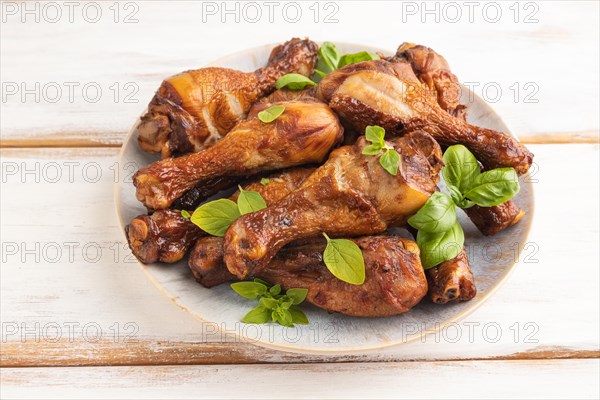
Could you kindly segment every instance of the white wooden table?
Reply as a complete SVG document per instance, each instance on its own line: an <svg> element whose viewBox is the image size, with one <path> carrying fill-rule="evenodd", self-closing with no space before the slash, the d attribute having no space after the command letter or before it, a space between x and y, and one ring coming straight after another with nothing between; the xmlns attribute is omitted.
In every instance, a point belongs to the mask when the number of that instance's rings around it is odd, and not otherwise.
<svg viewBox="0 0 600 400"><path fill-rule="evenodd" d="M226 3L233 14L225 14L221 2L128 2L64 3L2 2L1 36L1 246L1 398L85 397L288 397L375 398L412 397L477 398L484 397L597 398L600 394L598 151L599 110L599 2L500 2L475 6L470 17L467 3L367 2L278 3L269 19L267 3ZM518 267L506 284L486 303L454 330L384 351L330 357L279 352L212 334L154 288L133 260L120 234L113 206L113 189L116 157L125 134L164 77L244 48L306 35L316 40L350 41L374 44L392 50L404 40L427 44L446 56L458 76L486 98L536 155L536 206L529 253L520 255ZM257 5L263 14L255 24ZM492 335L486 326L501 332Z"/></svg>

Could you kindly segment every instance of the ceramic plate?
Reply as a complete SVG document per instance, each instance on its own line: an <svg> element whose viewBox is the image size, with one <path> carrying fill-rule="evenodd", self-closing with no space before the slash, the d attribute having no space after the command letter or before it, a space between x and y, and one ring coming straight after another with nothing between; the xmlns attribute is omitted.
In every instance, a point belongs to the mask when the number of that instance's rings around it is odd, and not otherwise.
<svg viewBox="0 0 600 400"><path fill-rule="evenodd" d="M527 214L517 225L493 237L486 237L480 234L464 213L459 212L459 220L465 231L465 241L478 291L477 296L469 302L449 305L436 305L424 299L418 306L406 314L389 318L360 318L328 313L311 305L302 305L311 324L292 328L285 328L275 324L257 325L248 325L238 322L253 306L254 302L242 298L232 291L228 285L207 289L197 284L184 261L171 265L162 264L140 265L155 285L177 305L203 323L197 340L233 338L283 350L309 353L338 354L376 349L409 342L463 318L487 300L516 266L515 254L519 254L525 244L532 219L534 201L532 184L521 178L521 191L514 200ZM472 124L510 133L508 128L499 116L479 97L463 87L463 104L468 105L468 121ZM227 67L247 71L252 71L265 65L273 45L267 45L226 56L213 62L209 66ZM144 207L136 200L134 186L127 180L116 184L115 197L117 214L122 228L134 217L145 212ZM126 139L119 157L120 167L128 171L134 166L138 168L158 159L141 151L137 144L136 122ZM351 53L364 50L392 55L391 51L355 44L338 44L343 53Z"/></svg>

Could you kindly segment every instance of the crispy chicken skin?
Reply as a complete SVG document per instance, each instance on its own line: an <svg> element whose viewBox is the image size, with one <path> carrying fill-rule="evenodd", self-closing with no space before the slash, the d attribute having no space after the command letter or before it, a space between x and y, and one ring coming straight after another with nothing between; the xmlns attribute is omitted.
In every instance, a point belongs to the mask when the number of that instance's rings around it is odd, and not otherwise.
<svg viewBox="0 0 600 400"><path fill-rule="evenodd" d="M281 248L294 240L316 236L324 232L331 236L347 236L370 235L384 232L388 227L401 225L423 205L435 190L440 168L441 150L436 141L426 133L417 132L400 138L396 138L386 143L400 153L399 169L396 176L390 175L379 163L378 157L362 155L362 151L368 143L362 136L355 145L338 148L332 152L327 162L316 170L299 188L280 201L260 211L242 216L231 225L225 235L225 261L229 270L242 279L263 269Z"/></svg>
<svg viewBox="0 0 600 400"><path fill-rule="evenodd" d="M296 246L288 246L279 251L267 267L258 273L259 277L273 284L280 284L284 289L295 288L308 288L307 301L330 312L339 312L350 316L369 317L387 317L407 312L421 300L427 292L427 281L420 262L418 246L412 241L396 236L372 236L352 239L361 249L365 262L366 281L361 285L352 285L339 280L332 275L323 263L322 256L326 243L324 239L316 239L311 242ZM199 240L195 246L189 261L189 265L196 279L202 284L209 287L237 279L227 269L223 263L222 254L222 238L211 237Z"/></svg>
<svg viewBox="0 0 600 400"><path fill-rule="evenodd" d="M166 263L173 263L182 259L196 239L204 234L198 227L182 216L179 210L162 210L151 215L141 215L133 219L125 228L130 248L135 256L142 262L146 264L158 261Z"/></svg>
<svg viewBox="0 0 600 400"><path fill-rule="evenodd" d="M363 132L367 125L380 125L389 133L398 135L417 130L422 130L430 134L443 146L462 144L469 148L485 168L514 167L519 174L526 173L534 157L525 147L512 137L503 133L470 125L458 118L451 116L438 105L436 98L422 86L409 63L400 63L383 60L372 60L346 66L332 72L320 81L316 95L324 101L357 131Z"/></svg>
<svg viewBox="0 0 600 400"><path fill-rule="evenodd" d="M166 210L158 210L151 215L141 215L134 218L125 228L130 248L135 256L142 262L146 264L156 262L173 263L182 259L193 244L195 240L205 234L202 230L181 215L179 210L164 209ZM310 167L299 167L267 176L270 182L266 185L260 184L260 178L241 186L246 190L258 192L268 204L278 201L295 189L315 170ZM239 191L237 191L229 198L236 202ZM189 214L193 213L190 208Z"/></svg>
<svg viewBox="0 0 600 400"><path fill-rule="evenodd" d="M161 152L163 158L201 150L212 145L230 131L237 123L245 118L252 104L258 99L274 90L276 80L287 73L299 73L307 76L311 74L315 65L318 45L310 40L295 38L272 49L267 66L250 73L224 68L206 68L188 71L172 76L164 81L149 104L147 113L142 116L138 129L138 142L142 150L153 153Z"/></svg>
<svg viewBox="0 0 600 400"><path fill-rule="evenodd" d="M270 104L257 104L252 110L247 120L240 123L224 138L208 149L180 157L162 160L139 170L134 177L137 199L151 209L163 209L168 207L182 194L198 185L222 176L242 177L258 173L306 164L322 162L326 158L330 151L343 138L343 129L337 117L325 104L316 101L304 102L295 101L276 103L285 107L284 113L271 123L263 123L256 115Z"/></svg>
<svg viewBox="0 0 600 400"><path fill-rule="evenodd" d="M494 235L507 228L514 225L524 217L525 212L518 207L513 201L508 201L497 206L489 207L482 207L475 205L464 210L468 216L482 234L489 236Z"/></svg>
<svg viewBox="0 0 600 400"><path fill-rule="evenodd" d="M465 249L464 249L454 258L426 271L426 274L429 286L427 297L433 302L439 304L445 304L451 302L459 302L471 300L476 294L476 288Z"/></svg>

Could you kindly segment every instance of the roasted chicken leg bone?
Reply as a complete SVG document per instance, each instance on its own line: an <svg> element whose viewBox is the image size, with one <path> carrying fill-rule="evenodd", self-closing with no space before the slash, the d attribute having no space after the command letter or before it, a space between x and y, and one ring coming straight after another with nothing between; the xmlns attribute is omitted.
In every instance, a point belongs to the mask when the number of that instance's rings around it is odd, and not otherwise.
<svg viewBox="0 0 600 400"><path fill-rule="evenodd" d="M284 245L298 239L317 236L324 232L331 236L353 236L383 233L388 227L401 225L423 205L435 190L440 168L441 151L437 142L427 133L416 132L401 138L396 138L386 143L400 153L399 169L396 176L391 175L380 165L378 157L362 155L367 143L363 135L354 146L344 146L333 151L327 162L316 170L299 188L280 201L260 211L242 216L231 225L225 236L225 260L229 271L242 279L263 269Z"/></svg>
<svg viewBox="0 0 600 400"><path fill-rule="evenodd" d="M155 153L161 152L163 158L173 155L179 155L203 149L213 144L231 130L236 123L245 118L251 106L256 100L274 90L276 79L288 73L297 73L310 76L316 63L317 45L308 39L293 39L274 48L270 56L267 66L250 73L224 68L209 68L187 71L169 78L163 82L149 105L147 113L142 116L138 129L138 143L144 151Z"/></svg>
<svg viewBox="0 0 600 400"><path fill-rule="evenodd" d="M476 294L476 289L474 280L465 249L464 249L454 258L426 271L427 280L429 285L428 296L431 301L438 304L445 304L449 302L458 302L471 300Z"/></svg>
<svg viewBox="0 0 600 400"><path fill-rule="evenodd" d="M415 75L409 63L397 63L384 60L374 60L349 65L334 71L321 80L318 87L317 96L324 101L355 129L362 133L367 125L379 125L385 128L388 133L401 135L416 130L422 130L430 134L442 145L462 144L470 149L485 168L514 167L519 174L526 173L534 157L525 147L512 137L500 132L470 125L458 118L451 116L438 105L437 99L424 88Z"/></svg>
<svg viewBox="0 0 600 400"><path fill-rule="evenodd" d="M259 104L253 108L247 120L240 123L224 138L208 149L180 157L162 160L139 170L134 177L137 199L151 209L163 209L169 207L179 196L197 185L221 176L243 176L305 164L322 162L327 156L332 148L342 139L343 129L336 115L323 103L312 101L310 102L288 102L276 103L285 107L284 113L271 123L264 123L258 119L257 114L270 106L267 104Z"/></svg>
<svg viewBox="0 0 600 400"><path fill-rule="evenodd" d="M322 256L325 246L325 240L320 238L301 245L287 247L279 251L270 264L257 275L272 284L280 284L283 289L296 288L308 288L307 301L330 312L339 312L347 315L365 317L388 317L406 312L416 305L427 293L427 282L421 264L417 245L412 241L396 236L372 236L352 239L361 249L365 262L366 281L361 285L352 285L339 280L332 275L323 263ZM238 280L227 269L223 263L222 238L208 237L199 240L195 246L189 261L189 265L198 282L208 287L214 286L231 280Z"/></svg>
<svg viewBox="0 0 600 400"><path fill-rule="evenodd" d="M182 216L179 210L164 209L158 210L151 215L141 215L134 218L125 228L130 248L135 256L142 262L147 264L158 261L166 263L173 263L182 259L196 240L205 234L201 229ZM244 190L255 191L261 195L268 205L281 199L295 189L313 172L315 168L307 168L299 167L268 176L269 183L265 185L261 184L259 180L254 180L247 184L242 185ZM236 192L229 198L235 202L240 192ZM191 215L194 211L188 211Z"/></svg>

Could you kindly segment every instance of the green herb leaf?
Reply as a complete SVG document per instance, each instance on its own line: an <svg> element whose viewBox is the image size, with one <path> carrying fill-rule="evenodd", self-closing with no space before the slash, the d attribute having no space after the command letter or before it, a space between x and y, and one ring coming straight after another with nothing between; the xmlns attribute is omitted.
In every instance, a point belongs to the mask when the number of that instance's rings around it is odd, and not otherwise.
<svg viewBox="0 0 600 400"><path fill-rule="evenodd" d="M464 244L464 233L460 225L457 220L452 228L444 232L434 233L430 233L419 230L417 236L417 243L420 249L421 255L421 261L424 269L429 269L443 262L451 259L457 256L460 252Z"/></svg>
<svg viewBox="0 0 600 400"><path fill-rule="evenodd" d="M321 79L325 77L326 76L326 72L325 74L324 72L317 69L314 70L315 75L316 75Z"/></svg>
<svg viewBox="0 0 600 400"><path fill-rule="evenodd" d="M261 283L267 287L268 288L270 288L272 285L269 283L261 279L257 278L256 279L255 277L254 282Z"/></svg>
<svg viewBox="0 0 600 400"><path fill-rule="evenodd" d="M198 226L206 232L214 236L223 236L229 227L236 219L240 217L240 213L237 204L230 200L226 199L219 199L204 204L195 210L190 219L192 223Z"/></svg>
<svg viewBox="0 0 600 400"><path fill-rule="evenodd" d="M181 216L186 219L190 219L191 217L190 213L189 212L185 210L181 210Z"/></svg>
<svg viewBox="0 0 600 400"><path fill-rule="evenodd" d="M264 186L266 186L270 181L271 180L267 178L263 178L260 180L260 184Z"/></svg>
<svg viewBox="0 0 600 400"><path fill-rule="evenodd" d="M288 311L291 313L293 323L298 324L308 324L309 322L307 316L298 307L294 306L291 306Z"/></svg>
<svg viewBox="0 0 600 400"><path fill-rule="evenodd" d="M498 205L511 199L518 192L520 188L517 174L514 168L500 168L488 171L482 173L475 178L473 183L466 193L464 193L464 197L476 204L483 207L490 207Z"/></svg>
<svg viewBox="0 0 600 400"><path fill-rule="evenodd" d="M276 299L268 297L261 297L259 301L259 306L261 306L267 309L272 310L276 309L278 307L279 303Z"/></svg>
<svg viewBox="0 0 600 400"><path fill-rule="evenodd" d="M377 126L367 126L365 132L365 136L366 140L370 142L374 145L379 145L380 149L385 146L385 141L384 139L385 135L385 131L383 127Z"/></svg>
<svg viewBox="0 0 600 400"><path fill-rule="evenodd" d="M267 293L267 286L261 283L257 282L238 282L231 284L231 287L236 293L245 298L254 299Z"/></svg>
<svg viewBox="0 0 600 400"><path fill-rule="evenodd" d="M271 311L260 306L258 306L249 312L242 318L242 322L250 324L262 324L267 323L270 319L271 315Z"/></svg>
<svg viewBox="0 0 600 400"><path fill-rule="evenodd" d="M446 186L448 191L449 191L451 197L455 204L458 205L463 199L463 197L459 189L455 186L451 184L447 184Z"/></svg>
<svg viewBox="0 0 600 400"><path fill-rule="evenodd" d="M278 284L273 286L269 289L269 293L274 296L276 296L280 294L281 292L281 286Z"/></svg>
<svg viewBox="0 0 600 400"><path fill-rule="evenodd" d="M282 308L276 308L276 309L272 311L271 317L273 321L277 322L282 325L288 327L293 327L293 319L292 315L289 310Z"/></svg>
<svg viewBox="0 0 600 400"><path fill-rule="evenodd" d="M258 211L267 207L266 202L258 192L252 191L247 191L242 188L238 186L240 193L238 197L237 204L240 214L243 215Z"/></svg>
<svg viewBox="0 0 600 400"><path fill-rule="evenodd" d="M291 299L292 299L294 305L298 305L304 301L308 293L308 289L302 288L291 288L286 291L286 295Z"/></svg>
<svg viewBox="0 0 600 400"><path fill-rule="evenodd" d="M270 123L277 119L284 111L286 107L279 105L274 105L258 113L258 119L263 122L266 123Z"/></svg>
<svg viewBox="0 0 600 400"><path fill-rule="evenodd" d="M295 73L291 73L283 76L276 81L276 89L280 89L285 87L290 90L297 91L302 90L308 86L316 86L316 83L307 77L303 75Z"/></svg>
<svg viewBox="0 0 600 400"><path fill-rule="evenodd" d="M364 51L359 52L351 54L346 54L341 57L338 63L337 68L341 68L347 65L365 61L372 60L378 60L381 58L377 54Z"/></svg>
<svg viewBox="0 0 600 400"><path fill-rule="evenodd" d="M399 153L393 149L389 149L379 158L379 162L386 171L392 175L396 176L398 172L400 157Z"/></svg>
<svg viewBox="0 0 600 400"><path fill-rule="evenodd" d="M439 192L435 192L427 201L416 214L409 218L408 222L412 227L424 232L435 233L444 232L452 228L456 221L456 206L453 200L446 194Z"/></svg>
<svg viewBox="0 0 600 400"><path fill-rule="evenodd" d="M373 144L365 147L362 152L363 155L371 155L369 156L377 155L381 152L382 148L379 144Z"/></svg>
<svg viewBox="0 0 600 400"><path fill-rule="evenodd" d="M331 42L325 42L318 48L318 60L316 69L325 73L326 74L338 68L338 64L341 57L341 53L337 46Z"/></svg>
<svg viewBox="0 0 600 400"><path fill-rule="evenodd" d="M323 255L323 261L331 273L337 278L348 283L358 285L363 284L365 279L365 270L364 259L361 251L357 244L347 239L330 239L324 232L323 234L327 240L327 245Z"/></svg>
<svg viewBox="0 0 600 400"><path fill-rule="evenodd" d="M447 185L452 185L458 189L463 195L473 183L475 179L480 173L480 167L478 162L472 153L463 145L452 145L444 153L443 158L445 165L442 169L442 175Z"/></svg>

